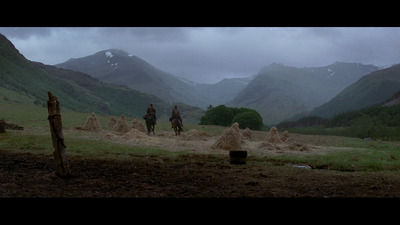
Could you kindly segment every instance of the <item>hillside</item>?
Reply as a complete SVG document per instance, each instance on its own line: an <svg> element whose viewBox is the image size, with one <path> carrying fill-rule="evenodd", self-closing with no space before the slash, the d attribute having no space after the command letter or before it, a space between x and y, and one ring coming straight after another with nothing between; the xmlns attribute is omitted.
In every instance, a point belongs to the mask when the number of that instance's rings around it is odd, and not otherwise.
<svg viewBox="0 0 400 225"><path fill-rule="evenodd" d="M349 86L328 102L312 110L310 115L313 115L323 117L331 117L338 113L356 110L381 103L392 96L400 90L400 64L394 66L373 72L363 77L356 82Z"/></svg>
<svg viewBox="0 0 400 225"><path fill-rule="evenodd" d="M275 63L261 69L255 78L231 101L226 105L237 107L246 107L255 109L262 115L264 123L269 124L276 124L299 113L307 112L320 105L328 101L353 81L366 74L377 69L376 67L352 63L339 63L337 62L331 65L323 67L305 68L297 68Z"/></svg>
<svg viewBox="0 0 400 225"><path fill-rule="evenodd" d="M145 112L149 104L152 103L157 107L158 115L164 114L167 119L173 104L167 103L155 96L135 91L126 87L108 84L105 83L84 73L58 68L27 60L15 47L7 38L0 34L0 95L3 99L25 103L46 106L47 98L47 92L50 91L59 98L63 109L68 109L83 112L91 112L114 115L127 115L141 118ZM194 111L201 111L199 108L190 107Z"/></svg>
<svg viewBox="0 0 400 225"><path fill-rule="evenodd" d="M193 85L193 89L197 94L197 96L205 100L208 104L207 106L211 105L215 106L223 104L230 101L248 85L254 77L252 75L251 77L239 78L226 78L214 84L197 84Z"/></svg>
<svg viewBox="0 0 400 225"><path fill-rule="evenodd" d="M396 93L393 97L383 104L383 106L392 106L399 105L400 103L400 91Z"/></svg>
<svg viewBox="0 0 400 225"><path fill-rule="evenodd" d="M210 105L219 105L231 100L249 83L252 77L246 78L227 78L215 84L199 84L165 72L158 69L144 60L138 57L116 49L107 49L85 57L74 59L55 65L57 67L86 73L105 82L120 85L124 85L144 93L152 94L170 103L176 102L180 102L205 109Z"/></svg>
<svg viewBox="0 0 400 225"><path fill-rule="evenodd" d="M192 86L175 76L160 70L138 57L131 55L121 50L113 49L108 49L96 53L92 55L76 59L71 59L63 63L55 65L57 67L86 73L102 81L113 84L124 85L132 89L145 93L154 95L169 103L180 102L197 106L205 106L208 104L202 98L198 98Z"/></svg>

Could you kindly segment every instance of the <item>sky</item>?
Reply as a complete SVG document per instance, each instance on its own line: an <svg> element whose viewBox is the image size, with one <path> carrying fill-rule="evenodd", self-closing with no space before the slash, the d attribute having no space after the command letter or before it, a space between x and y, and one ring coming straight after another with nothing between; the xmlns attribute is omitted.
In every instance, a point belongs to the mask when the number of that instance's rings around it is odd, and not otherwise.
<svg viewBox="0 0 400 225"><path fill-rule="evenodd" d="M400 63L400 27L0 27L0 33L6 36L27 59L49 65L53 65L64 62L71 58L81 58L106 49L119 49L143 59L158 69L198 83L216 83L224 78L247 77L257 74L262 67L275 63L280 63L287 66L302 67L313 67L329 65L337 61L388 66Z"/></svg>

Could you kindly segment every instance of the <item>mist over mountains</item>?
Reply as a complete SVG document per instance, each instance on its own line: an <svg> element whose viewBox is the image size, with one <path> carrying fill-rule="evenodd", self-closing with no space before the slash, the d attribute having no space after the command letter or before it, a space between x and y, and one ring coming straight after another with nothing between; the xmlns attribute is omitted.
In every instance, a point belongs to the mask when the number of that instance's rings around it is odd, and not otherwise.
<svg viewBox="0 0 400 225"><path fill-rule="evenodd" d="M375 71L369 74L364 76L356 82L350 85L329 101L313 109L309 114L327 118L339 113L356 110L370 106L380 104L391 97L400 90L400 63L391 67L384 69Z"/></svg>
<svg viewBox="0 0 400 225"><path fill-rule="evenodd" d="M36 104L45 104L47 90L54 90L54 94L63 98L65 107L78 111L91 111L109 114L120 114L131 115L139 117L150 102L156 104L161 114L167 119L171 105L178 103L182 104L181 108L192 121L198 120L209 105L215 106L223 104L233 107L245 107L257 110L263 118L263 124L272 125L299 115L313 115L328 117L346 110L352 110L374 104L385 100L396 92L400 90L400 73L397 65L384 69L371 65L365 65L358 63L336 62L326 66L298 68L275 63L267 65L254 74L248 74L241 78L227 78L215 84L199 84L163 71L159 69L140 58L118 49L107 49L85 57L72 59L54 66L50 66L26 60L5 37L1 35L0 42L0 77L3 81L0 85L0 94L5 98L12 95L19 95Z"/></svg>
<svg viewBox="0 0 400 225"><path fill-rule="evenodd" d="M276 124L283 120L294 116L299 113L309 112L314 108L330 100L342 90L365 75L380 69L375 66L356 63L335 62L330 65L319 67L296 68L276 63L261 68L258 73L244 78L235 78L225 79L215 84L198 84L162 71L136 56L130 55L124 51L113 49L107 49L82 58L74 59L55 65L56 67L74 70L86 73L105 82L126 86L144 93L153 94L168 102L181 102L205 109L210 105L216 106L222 104L233 107L245 107L257 110L262 116L265 124Z"/></svg>
<svg viewBox="0 0 400 225"><path fill-rule="evenodd" d="M250 82L251 78L239 78L225 79L215 84L201 84L195 83L162 71L138 57L117 49L108 49L96 53L92 55L76 59L71 59L63 63L57 64L54 66L61 68L82 72L88 74L105 82L119 85L123 85L135 90L145 93L155 95L169 103L180 102L200 107L205 109L209 105L216 105L223 104L231 99Z"/></svg>
<svg viewBox="0 0 400 225"><path fill-rule="evenodd" d="M322 67L297 68L275 63L261 69L257 75L249 85L240 92L228 105L248 107L259 111L263 118L265 123L270 124L276 124L283 120L294 116L299 113L303 113L308 112L314 108L328 101L336 95L346 87L366 74L378 70L378 67L353 63L336 62L330 65Z"/></svg>

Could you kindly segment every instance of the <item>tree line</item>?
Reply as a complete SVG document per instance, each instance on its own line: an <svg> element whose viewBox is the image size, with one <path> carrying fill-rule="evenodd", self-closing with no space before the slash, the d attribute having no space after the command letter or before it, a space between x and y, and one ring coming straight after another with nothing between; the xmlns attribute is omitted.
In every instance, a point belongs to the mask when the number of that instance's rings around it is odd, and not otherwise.
<svg viewBox="0 0 400 225"><path fill-rule="evenodd" d="M328 134L348 136L362 138L366 138L386 140L400 140L400 103L399 105L389 106L373 106L354 111L351 111L337 114L331 118L323 118L315 116L304 117L296 121L284 121L276 126L280 129L294 129L306 131L305 129L314 130L314 132L320 132L324 129L323 133L327 134L327 131L330 130ZM334 128L343 128L341 129L332 129ZM304 129L298 129L300 128L306 128Z"/></svg>
<svg viewBox="0 0 400 225"><path fill-rule="evenodd" d="M199 125L211 125L230 126L237 121L239 124L239 128L243 129L248 128L252 130L261 130L263 127L263 123L261 115L255 110L243 107L239 108L232 107L228 107L224 105L219 105L214 108L211 104L207 109L204 116L201 117Z"/></svg>

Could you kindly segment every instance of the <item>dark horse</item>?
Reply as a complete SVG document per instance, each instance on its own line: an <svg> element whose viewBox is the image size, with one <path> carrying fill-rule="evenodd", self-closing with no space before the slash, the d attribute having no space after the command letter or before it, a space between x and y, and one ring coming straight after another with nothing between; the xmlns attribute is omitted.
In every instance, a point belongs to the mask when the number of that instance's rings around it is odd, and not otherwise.
<svg viewBox="0 0 400 225"><path fill-rule="evenodd" d="M154 113L150 113L144 116L145 121L146 119L146 123L148 134L149 136L151 132L154 134L156 133L154 133L155 121L156 121Z"/></svg>
<svg viewBox="0 0 400 225"><path fill-rule="evenodd" d="M170 119L172 128L174 129L176 137L178 135L180 135L180 132L183 131L182 125L179 119L177 118L172 118Z"/></svg>

